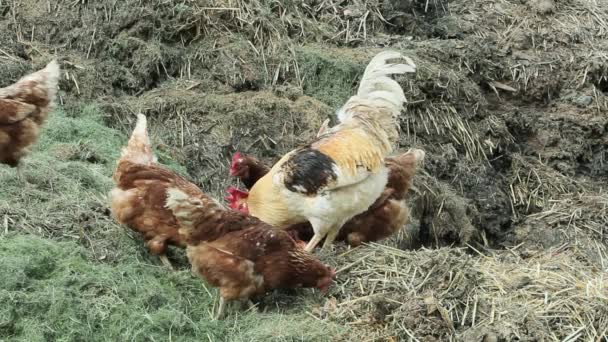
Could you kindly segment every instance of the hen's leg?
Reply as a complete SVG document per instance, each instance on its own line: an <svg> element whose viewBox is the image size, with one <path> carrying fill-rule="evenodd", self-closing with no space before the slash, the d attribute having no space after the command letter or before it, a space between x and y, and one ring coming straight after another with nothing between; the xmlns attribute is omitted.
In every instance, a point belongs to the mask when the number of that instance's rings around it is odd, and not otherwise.
<svg viewBox="0 0 608 342"><path fill-rule="evenodd" d="M304 249L304 250L308 252L312 252L312 251L328 233L331 229L331 227L326 221L313 217L309 219L309 220L314 232L312 239L308 243Z"/></svg>
<svg viewBox="0 0 608 342"><path fill-rule="evenodd" d="M166 255L167 247L167 236L163 235L159 235L147 241L147 245L151 253L159 256L161 263L173 271L174 269L171 263L168 259Z"/></svg>
<svg viewBox="0 0 608 342"><path fill-rule="evenodd" d="M164 265L168 268L173 271L175 270L171 263L166 254L160 254L159 257L163 265Z"/></svg>
<svg viewBox="0 0 608 342"><path fill-rule="evenodd" d="M255 311L257 308L255 304L249 299L245 299L241 301L241 308L250 311Z"/></svg>
<svg viewBox="0 0 608 342"><path fill-rule="evenodd" d="M16 167L16 171L18 179L22 182L26 182L26 179L23 172L23 168L22 163L19 163Z"/></svg>
<svg viewBox="0 0 608 342"><path fill-rule="evenodd" d="M226 304L226 300L222 297L220 295L220 298L218 310L215 317L216 320L223 318L225 311Z"/></svg>

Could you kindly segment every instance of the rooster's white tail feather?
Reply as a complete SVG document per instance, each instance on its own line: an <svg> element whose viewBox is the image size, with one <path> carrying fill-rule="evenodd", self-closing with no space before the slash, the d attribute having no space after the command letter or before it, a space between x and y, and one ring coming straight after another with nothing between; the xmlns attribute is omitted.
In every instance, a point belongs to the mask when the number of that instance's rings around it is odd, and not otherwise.
<svg viewBox="0 0 608 342"><path fill-rule="evenodd" d="M388 109L393 118L397 117L403 108L403 104L406 100L404 93L400 85L389 76L396 74L412 73L416 71L416 67L412 59L394 51L385 51L376 55L370 62L366 68L361 81L357 94L349 99L349 100L338 113L339 120L343 122L352 116L350 109L354 106L361 104L371 107L375 107L384 109ZM399 59L405 62L402 63L388 63L388 60Z"/></svg>

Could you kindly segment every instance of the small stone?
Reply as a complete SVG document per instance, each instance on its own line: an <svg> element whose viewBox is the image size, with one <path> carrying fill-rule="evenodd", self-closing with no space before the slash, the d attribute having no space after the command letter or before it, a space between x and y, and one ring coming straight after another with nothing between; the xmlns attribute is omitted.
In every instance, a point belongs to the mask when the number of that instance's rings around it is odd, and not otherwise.
<svg viewBox="0 0 608 342"><path fill-rule="evenodd" d="M483 342L497 342L498 340L496 334L492 333L487 333L483 339Z"/></svg>
<svg viewBox="0 0 608 342"><path fill-rule="evenodd" d="M581 96L575 99L574 102L577 106L582 107L586 107L590 105L593 101L593 97L592 96L584 95L586 96Z"/></svg>
<svg viewBox="0 0 608 342"><path fill-rule="evenodd" d="M532 7L540 14L544 14L542 15L553 13L555 10L556 5L555 4L554 0L532 0L531 3Z"/></svg>

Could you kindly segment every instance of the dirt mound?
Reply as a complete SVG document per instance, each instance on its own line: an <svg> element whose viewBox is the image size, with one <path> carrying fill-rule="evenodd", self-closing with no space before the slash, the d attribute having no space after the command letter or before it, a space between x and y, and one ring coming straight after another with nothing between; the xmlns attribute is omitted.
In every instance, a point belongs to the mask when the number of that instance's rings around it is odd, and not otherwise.
<svg viewBox="0 0 608 342"><path fill-rule="evenodd" d="M250 152L270 163L294 147L307 141L353 92L369 58L382 49L397 49L412 57L418 66L417 75L399 78L408 99L407 110L401 118L400 150L418 146L427 152L424 168L416 178L410 201L414 220L399 237L376 246L355 250L330 261L342 270L338 288L324 308L315 308L320 298L305 300L278 292L259 303L264 310L276 310L276 302L297 312L286 326L303 331L312 326L308 340L321 340L327 328L335 339L351 337L335 326L349 322L358 339L476 340L599 339L606 336L605 288L597 285L599 270L606 270L608 230L607 197L608 105L608 4L583 0L475 1L453 0L421 1L205 1L57 1L42 5L35 0L0 1L0 87L8 84L59 55L63 69L59 95L62 110L54 114L33 154L26 161L26 175L31 185L25 193L10 169L0 167L0 226L12 234L30 234L84 246L87 263L133 266L132 262L156 263L143 248L110 219L105 199L115 158L139 111L148 116L158 159L218 197L229 182L226 165L234 151ZM37 319L38 311L16 313L0 310L0 339L24 335L26 325L2 323ZM269 325L250 324L234 340L273 336ZM182 321L184 338L226 336L220 325L208 336ZM298 339L282 330L276 340ZM190 306L179 300L179 311L191 312ZM179 250L171 254L187 266ZM282 312L272 312L272 320L280 321ZM268 314L251 314L248 323ZM22 279L37 278L36 272L24 275ZM46 293L47 288L35 287L34 293ZM296 325L303 315L312 320ZM118 336L99 327L106 336Z"/></svg>

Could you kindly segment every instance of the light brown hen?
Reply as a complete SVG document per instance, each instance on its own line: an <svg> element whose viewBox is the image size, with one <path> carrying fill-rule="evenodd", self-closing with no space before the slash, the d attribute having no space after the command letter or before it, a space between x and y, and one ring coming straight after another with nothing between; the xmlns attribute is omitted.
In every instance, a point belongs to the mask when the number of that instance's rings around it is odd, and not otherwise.
<svg viewBox="0 0 608 342"><path fill-rule="evenodd" d="M40 130L53 106L57 91L57 87L60 71L57 61L53 60L43 69L25 76L10 86L0 89L0 163L6 164L12 167L17 167L18 176L23 179L20 164L21 159L28 153L28 147L35 143L38 137Z"/></svg>

